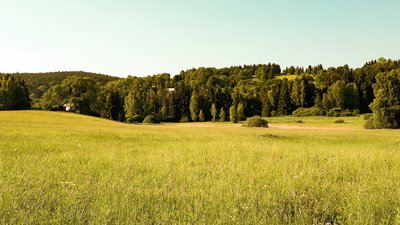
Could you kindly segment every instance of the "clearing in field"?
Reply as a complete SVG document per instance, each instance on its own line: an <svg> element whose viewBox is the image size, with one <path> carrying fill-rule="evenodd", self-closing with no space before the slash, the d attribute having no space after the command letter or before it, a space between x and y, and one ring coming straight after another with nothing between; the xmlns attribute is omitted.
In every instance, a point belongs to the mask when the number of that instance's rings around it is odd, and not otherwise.
<svg viewBox="0 0 400 225"><path fill-rule="evenodd" d="M75 224L108 224L197 223L208 224L255 223L278 224L323 224L327 223L354 224L400 223L400 155L400 132L393 130L362 130L363 121L361 117L344 118L345 124L333 124L334 119L321 117L299 118L287 117L269 118L271 128L248 128L226 123L201 123L146 125L130 125L76 114L34 111L18 112L0 112L0 224L42 223Z"/></svg>

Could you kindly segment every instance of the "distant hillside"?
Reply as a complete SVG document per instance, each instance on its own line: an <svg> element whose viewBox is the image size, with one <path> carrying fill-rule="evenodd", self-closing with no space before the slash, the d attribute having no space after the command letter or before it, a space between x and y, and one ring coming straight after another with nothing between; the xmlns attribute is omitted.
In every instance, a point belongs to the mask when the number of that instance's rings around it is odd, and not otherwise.
<svg viewBox="0 0 400 225"><path fill-rule="evenodd" d="M22 73L4 74L0 73L0 75L9 75L21 78L24 80L28 88L32 98L40 98L43 94L46 91L52 86L61 83L66 77L71 76L89 77L103 84L105 84L110 81L120 79L120 78L107 75L92 73L80 71L69 71L65 72L58 72L36 73Z"/></svg>

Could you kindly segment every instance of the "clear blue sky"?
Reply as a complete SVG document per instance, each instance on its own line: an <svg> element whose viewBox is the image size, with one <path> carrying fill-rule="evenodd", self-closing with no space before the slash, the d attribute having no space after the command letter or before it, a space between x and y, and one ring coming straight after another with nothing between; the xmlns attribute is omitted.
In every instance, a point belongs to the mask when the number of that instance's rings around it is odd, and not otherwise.
<svg viewBox="0 0 400 225"><path fill-rule="evenodd" d="M103 73L118 76L136 75L141 76L165 72L177 74L180 70L203 66L221 67L234 65L276 62L283 67L289 65L307 66L321 63L326 67L347 64L353 67L361 66L368 60L382 57L400 59L400 0L204 0L14 0L0 0L0 72L39 72L67 70L80 70Z"/></svg>

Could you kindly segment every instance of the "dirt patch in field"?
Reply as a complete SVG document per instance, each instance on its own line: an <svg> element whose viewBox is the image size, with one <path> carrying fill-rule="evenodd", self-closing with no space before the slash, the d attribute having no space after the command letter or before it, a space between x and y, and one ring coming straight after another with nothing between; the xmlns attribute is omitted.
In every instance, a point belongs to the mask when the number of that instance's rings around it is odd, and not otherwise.
<svg viewBox="0 0 400 225"><path fill-rule="evenodd" d="M330 126L326 127L320 126L304 126L298 125L278 124L268 124L269 128L275 129L294 130L292 129L303 130L339 130L346 131L357 130L361 130L361 128L345 127L334 127ZM243 126L243 124L232 124L210 123L171 123L171 125L178 127L200 128L227 128L225 129L234 128L238 128ZM261 129L265 129L267 128L263 128Z"/></svg>
<svg viewBox="0 0 400 225"><path fill-rule="evenodd" d="M339 127L322 127L304 126L291 125L281 124L268 124L269 128L280 129L294 129L311 130L341 130L345 131L354 130L360 130L360 128Z"/></svg>
<svg viewBox="0 0 400 225"><path fill-rule="evenodd" d="M210 123L178 123L174 126L180 127L184 127L199 128L227 128L240 127L243 125L241 124L222 124L214 123L216 124Z"/></svg>

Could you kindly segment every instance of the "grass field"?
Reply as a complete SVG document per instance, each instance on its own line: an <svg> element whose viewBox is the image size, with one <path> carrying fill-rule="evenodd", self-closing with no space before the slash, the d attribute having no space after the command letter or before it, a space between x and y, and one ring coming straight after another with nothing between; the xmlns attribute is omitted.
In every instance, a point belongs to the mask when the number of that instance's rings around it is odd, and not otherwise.
<svg viewBox="0 0 400 225"><path fill-rule="evenodd" d="M321 117L301 118L285 117L269 119L272 128L247 128L226 123L129 125L91 117L66 113L32 111L0 112L0 224L223 224L400 224L400 132L393 130L364 130L362 117L344 118L345 124L333 124L334 120ZM299 119L305 123L296 123Z"/></svg>
<svg viewBox="0 0 400 225"><path fill-rule="evenodd" d="M289 74L285 75L280 75L275 77L275 79L281 79L281 80L285 78L289 80L293 80L297 78L297 77L301 77L298 75L294 75Z"/></svg>

